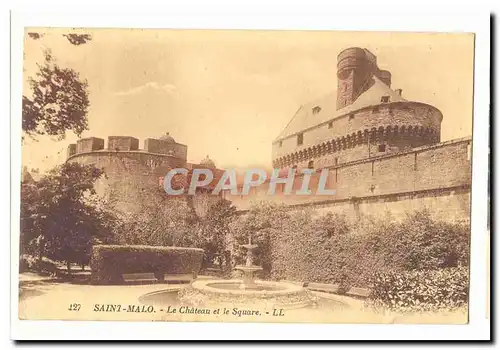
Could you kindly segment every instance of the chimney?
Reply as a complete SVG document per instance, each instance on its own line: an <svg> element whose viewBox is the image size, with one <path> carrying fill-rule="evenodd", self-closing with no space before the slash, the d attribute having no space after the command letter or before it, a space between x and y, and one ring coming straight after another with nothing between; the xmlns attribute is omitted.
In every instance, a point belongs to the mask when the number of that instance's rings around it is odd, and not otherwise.
<svg viewBox="0 0 500 350"><path fill-rule="evenodd" d="M400 96L402 96L402 89L396 89L395 92Z"/></svg>

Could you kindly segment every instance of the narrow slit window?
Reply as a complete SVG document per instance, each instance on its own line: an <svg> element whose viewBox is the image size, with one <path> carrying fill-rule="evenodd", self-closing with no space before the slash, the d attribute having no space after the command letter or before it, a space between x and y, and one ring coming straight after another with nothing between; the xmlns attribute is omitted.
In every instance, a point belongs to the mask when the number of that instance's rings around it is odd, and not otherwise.
<svg viewBox="0 0 500 350"><path fill-rule="evenodd" d="M299 146L303 145L303 134L301 133L302 134L298 134L297 137L297 145Z"/></svg>

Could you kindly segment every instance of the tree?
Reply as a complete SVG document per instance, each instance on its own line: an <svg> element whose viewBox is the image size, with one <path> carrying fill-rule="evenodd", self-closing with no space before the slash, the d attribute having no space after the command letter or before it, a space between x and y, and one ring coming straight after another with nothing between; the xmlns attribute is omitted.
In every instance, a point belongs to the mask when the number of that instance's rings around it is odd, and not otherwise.
<svg viewBox="0 0 500 350"><path fill-rule="evenodd" d="M66 131L72 131L78 136L88 128L87 112L89 107L88 84L86 80L81 78L77 72L69 68L61 68L47 49L44 53L44 62L38 65L39 69L34 78L30 76L29 80L32 96L23 95L22 106L22 129L28 136L43 135L56 136L60 139L64 139ZM87 34L77 34L71 33L62 35L73 45L81 45L91 41L91 36ZM44 34L29 31L28 37L34 40L40 40Z"/></svg>
<svg viewBox="0 0 500 350"><path fill-rule="evenodd" d="M91 165L83 165L76 163L66 163L53 169L38 181L27 181L22 183L21 192L21 252L32 255L37 255L39 259L45 257L58 261L66 262L69 271L71 262L85 265L89 262L92 245L99 242L106 242L111 236L111 230L117 224L117 220L113 213L106 207L95 191L94 186L95 181L103 175L103 171Z"/></svg>
<svg viewBox="0 0 500 350"><path fill-rule="evenodd" d="M63 36L66 37L69 42L74 45L81 45L86 43L92 39L91 35L87 34L79 34L72 33L68 34L64 34Z"/></svg>
<svg viewBox="0 0 500 350"><path fill-rule="evenodd" d="M197 196L206 196L206 201L201 201L204 208L198 213L195 207L200 204L199 199L195 205L192 196L169 196L161 189L151 187L144 191L139 192L134 199L135 209L119 214L123 219L123 226L115 230L115 241L119 244L190 247L202 248L204 252L204 266L218 265L222 268L229 265L229 260L227 256L227 237L229 233L229 227L236 213L236 209L229 200L221 199L214 200L212 195L197 194Z"/></svg>
<svg viewBox="0 0 500 350"><path fill-rule="evenodd" d="M122 227L115 230L114 240L119 244L192 247L196 245L196 241L199 228L198 220L194 211L188 204L185 197L167 196L163 190L151 185L146 190L136 194L134 201L135 205L133 210L127 209L126 212L117 207L116 209L118 214L122 219ZM114 193L110 193L110 198L114 197Z"/></svg>
<svg viewBox="0 0 500 350"><path fill-rule="evenodd" d="M63 140L66 131L71 130L78 136L88 128L87 111L90 104L87 91L88 85L87 80L81 80L78 73L71 69L59 67L50 53L46 51L44 64L38 64L39 70L34 78L30 77L29 82L32 92L32 98L23 95L22 118L22 128L27 135L34 136L34 134L56 136Z"/></svg>

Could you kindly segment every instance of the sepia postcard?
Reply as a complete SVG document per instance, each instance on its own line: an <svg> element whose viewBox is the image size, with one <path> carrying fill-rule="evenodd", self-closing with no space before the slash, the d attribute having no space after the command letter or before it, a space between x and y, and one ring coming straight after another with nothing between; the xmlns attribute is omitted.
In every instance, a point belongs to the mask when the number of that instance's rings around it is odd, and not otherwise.
<svg viewBox="0 0 500 350"><path fill-rule="evenodd" d="M11 258L17 272L17 316L20 321L98 321L335 324L465 324L469 322L472 198L475 33L434 32L166 29L130 28L64 28L31 26L23 28L22 97L21 130L12 136L21 148L20 183L12 186L19 194L18 250Z"/></svg>

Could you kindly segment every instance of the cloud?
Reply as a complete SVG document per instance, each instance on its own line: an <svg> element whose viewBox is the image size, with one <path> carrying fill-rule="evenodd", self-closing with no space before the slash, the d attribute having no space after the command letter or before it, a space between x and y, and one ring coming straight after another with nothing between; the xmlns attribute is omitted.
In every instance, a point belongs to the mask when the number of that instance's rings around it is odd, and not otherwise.
<svg viewBox="0 0 500 350"><path fill-rule="evenodd" d="M174 93L177 89L176 85L168 84L160 85L156 82L149 82L147 83L139 86L125 91L115 92L114 95L117 96L124 96L136 94L140 93L145 90L148 89L158 90L162 90L169 94L170 94Z"/></svg>

